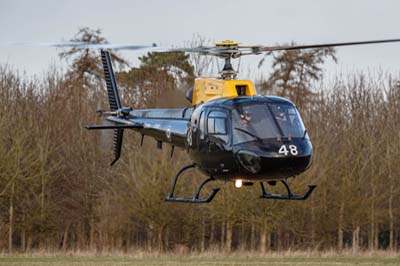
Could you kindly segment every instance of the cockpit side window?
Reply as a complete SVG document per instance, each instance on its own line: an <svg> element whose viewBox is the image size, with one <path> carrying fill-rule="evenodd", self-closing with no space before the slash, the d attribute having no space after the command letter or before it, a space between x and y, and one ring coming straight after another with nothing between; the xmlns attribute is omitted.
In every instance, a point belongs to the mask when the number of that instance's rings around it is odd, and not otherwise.
<svg viewBox="0 0 400 266"><path fill-rule="evenodd" d="M208 134L222 135L226 135L227 134L226 125L226 119L227 115L225 112L219 111L211 111L209 114L207 123L208 125Z"/></svg>
<svg viewBox="0 0 400 266"><path fill-rule="evenodd" d="M214 110L216 111L212 111L208 114L207 123L207 127L208 135L220 140L225 143L228 143L229 139L228 133L228 129L227 113L223 111L218 111Z"/></svg>

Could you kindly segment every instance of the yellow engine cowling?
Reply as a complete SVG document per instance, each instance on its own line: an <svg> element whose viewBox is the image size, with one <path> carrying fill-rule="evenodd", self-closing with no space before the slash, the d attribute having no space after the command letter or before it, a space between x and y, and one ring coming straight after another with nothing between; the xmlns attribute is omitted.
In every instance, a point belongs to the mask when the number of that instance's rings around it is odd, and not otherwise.
<svg viewBox="0 0 400 266"><path fill-rule="evenodd" d="M241 96L256 96L256 91L254 85L250 80L227 80L211 78L198 78L195 80L192 101L192 105L196 105L212 100L225 97L231 98Z"/></svg>

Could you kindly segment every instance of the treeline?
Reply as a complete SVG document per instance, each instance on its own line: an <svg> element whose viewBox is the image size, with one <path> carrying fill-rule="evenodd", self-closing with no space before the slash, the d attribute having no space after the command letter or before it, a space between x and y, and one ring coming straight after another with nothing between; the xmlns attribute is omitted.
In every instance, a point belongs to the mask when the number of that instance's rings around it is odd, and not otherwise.
<svg viewBox="0 0 400 266"><path fill-rule="evenodd" d="M210 204L203 205L168 203L162 200L167 196L174 174L184 165L190 163L184 151L176 151L170 159L170 146L164 143L163 150L157 150L155 140L147 138L140 148L140 137L133 132L125 134L122 159L112 167L111 132L88 132L83 125L102 123L95 113L98 108L107 108L106 94L96 57L92 57L89 51L83 51L65 75L53 69L42 79L22 78L5 66L0 67L0 251L59 250L69 251L86 250L106 251L119 250L130 252L137 250L157 251L251 250L322 249L398 249L400 237L399 183L400 179L400 87L396 79L358 75L341 78L304 96L288 94L301 108L302 116L314 146L313 165L307 172L291 181L296 192L303 192L309 183L318 184L317 189L308 200L300 202L265 200L259 199L260 189L258 185L237 189L230 183L217 183L223 189ZM184 106L184 89L191 83L195 67L188 56L177 54L165 57L150 54L141 58L141 66L117 73L125 105L134 107L173 106ZM181 181L177 195L191 195L197 184L206 178L194 170ZM280 84L264 84L258 87L277 91ZM274 192L283 192L285 188L278 186L269 188Z"/></svg>

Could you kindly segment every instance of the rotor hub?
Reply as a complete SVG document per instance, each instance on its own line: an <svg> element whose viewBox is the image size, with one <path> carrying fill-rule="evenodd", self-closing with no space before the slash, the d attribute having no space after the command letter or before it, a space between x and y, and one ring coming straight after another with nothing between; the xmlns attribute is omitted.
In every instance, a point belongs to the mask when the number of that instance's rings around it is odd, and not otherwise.
<svg viewBox="0 0 400 266"><path fill-rule="evenodd" d="M239 45L239 43L231 40L223 40L225 41L217 42L216 41L215 46L218 47L238 47Z"/></svg>

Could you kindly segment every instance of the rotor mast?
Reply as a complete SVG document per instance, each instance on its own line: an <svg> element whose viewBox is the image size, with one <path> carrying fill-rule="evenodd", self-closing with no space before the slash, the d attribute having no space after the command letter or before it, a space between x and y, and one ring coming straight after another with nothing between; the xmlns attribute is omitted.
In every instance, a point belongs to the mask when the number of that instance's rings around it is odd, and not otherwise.
<svg viewBox="0 0 400 266"><path fill-rule="evenodd" d="M225 60L224 66L220 74L221 74L222 79L236 79L237 74L238 72L233 69L231 62L231 57L226 57Z"/></svg>
<svg viewBox="0 0 400 266"><path fill-rule="evenodd" d="M239 47L239 43L229 40L224 40L226 41L218 42L216 43L216 47L222 50L217 54L217 56L225 59L225 62L222 71L220 72L222 79L227 80L232 79L236 79L237 75L238 72L234 70L231 63L231 59L234 58L238 58L240 55Z"/></svg>

